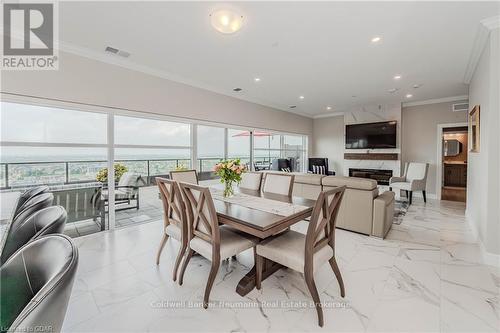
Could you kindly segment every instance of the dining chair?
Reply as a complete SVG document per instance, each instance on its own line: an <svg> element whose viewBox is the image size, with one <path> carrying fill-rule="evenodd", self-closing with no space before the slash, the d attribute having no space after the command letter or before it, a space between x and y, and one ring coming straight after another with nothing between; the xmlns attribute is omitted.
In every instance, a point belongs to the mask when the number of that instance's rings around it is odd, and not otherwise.
<svg viewBox="0 0 500 333"><path fill-rule="evenodd" d="M45 185L40 185L42 186L38 186L32 187L23 192L20 196L17 202L16 207L13 213L13 216L17 215L17 214L24 203L29 200L36 196L49 191L49 187Z"/></svg>
<svg viewBox="0 0 500 333"><path fill-rule="evenodd" d="M322 328L324 321L320 298L314 280L314 272L328 261L338 281L342 297L345 297L345 290L343 280L335 256L335 224L341 201L346 187L342 186L326 191L321 192L317 200L305 235L301 233L291 230L278 236L263 241L256 246L256 288L261 290L262 272L265 258L269 259L304 274L305 280L314 302L318 317L318 323Z"/></svg>
<svg viewBox="0 0 500 333"><path fill-rule="evenodd" d="M160 192L160 196L162 201L164 210L163 219L164 223L163 232L163 236L157 253L156 264L158 265L162 251L169 237L171 237L180 242L180 248L175 261L173 272L173 280L176 281L178 268L184 253L187 247L187 219L185 206L179 186L177 181L159 177L156 177L156 181Z"/></svg>
<svg viewBox="0 0 500 333"><path fill-rule="evenodd" d="M284 195L290 197L292 194L294 180L295 176L289 174L271 173L267 173L264 180L263 191L264 193Z"/></svg>
<svg viewBox="0 0 500 333"><path fill-rule="evenodd" d="M197 171L195 170L184 170L180 171L170 171L169 175L171 180L175 180L175 181L188 183L193 184L198 184L198 178Z"/></svg>
<svg viewBox="0 0 500 333"><path fill-rule="evenodd" d="M35 212L53 205L54 195L51 193L43 193L33 197L22 204L17 213L13 218L13 220L22 221L26 219Z"/></svg>
<svg viewBox="0 0 500 333"><path fill-rule="evenodd" d="M238 188L251 190L255 191L259 191L261 186L262 176L263 174L260 172L246 172L242 174L242 178L240 183Z"/></svg>
<svg viewBox="0 0 500 333"><path fill-rule="evenodd" d="M42 237L27 244L21 248L10 257L0 269L0 279L2 283L0 290L0 297L2 301L0 323L3 332L29 332L42 331L61 332L72 289L76 274L78 262L78 250L71 238L61 234L55 234Z"/></svg>
<svg viewBox="0 0 500 333"><path fill-rule="evenodd" d="M16 252L20 248L26 244L45 235L63 233L67 216L66 210L61 206L52 206L36 211L25 220L14 220L6 236L5 244L0 256L0 265L6 262L10 256Z"/></svg>
<svg viewBox="0 0 500 333"><path fill-rule="evenodd" d="M179 284L183 285L183 277L187 266L194 252L199 254L211 261L211 268L204 294L203 307L207 309L211 289L219 268L221 260L231 257L246 250L254 247L257 241L255 237L247 237L235 232L224 226L219 226L219 222L212 197L209 188L187 183L179 183L187 207L188 225L188 249L185 253L182 266L179 277Z"/></svg>

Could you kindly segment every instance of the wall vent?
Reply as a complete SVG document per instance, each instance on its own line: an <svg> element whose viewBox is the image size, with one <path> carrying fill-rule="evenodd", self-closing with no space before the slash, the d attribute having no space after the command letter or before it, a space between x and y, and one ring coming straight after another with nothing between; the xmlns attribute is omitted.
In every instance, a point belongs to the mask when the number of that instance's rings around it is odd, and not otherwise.
<svg viewBox="0 0 500 333"><path fill-rule="evenodd" d="M108 46L105 48L105 52L120 56L126 58L128 58L130 55L130 53L125 51L121 50Z"/></svg>
<svg viewBox="0 0 500 333"><path fill-rule="evenodd" d="M457 103L452 105L452 110L453 112L468 111L469 105L468 103Z"/></svg>

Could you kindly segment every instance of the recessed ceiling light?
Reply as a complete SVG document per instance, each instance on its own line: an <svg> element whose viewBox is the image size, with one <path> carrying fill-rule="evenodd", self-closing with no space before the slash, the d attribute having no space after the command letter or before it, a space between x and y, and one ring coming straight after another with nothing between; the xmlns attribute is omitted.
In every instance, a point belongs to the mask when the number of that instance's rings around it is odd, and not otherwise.
<svg viewBox="0 0 500 333"><path fill-rule="evenodd" d="M291 109L296 108L296 105L290 105L289 108Z"/></svg>
<svg viewBox="0 0 500 333"><path fill-rule="evenodd" d="M414 84L413 87L415 89L417 89L421 87L421 84Z"/></svg>
<svg viewBox="0 0 500 333"><path fill-rule="evenodd" d="M406 94L406 98L411 98L414 96L411 94Z"/></svg>
<svg viewBox="0 0 500 333"><path fill-rule="evenodd" d="M236 87L238 88L233 88L233 91L238 92L242 91L242 88Z"/></svg>
<svg viewBox="0 0 500 333"><path fill-rule="evenodd" d="M210 18L212 26L218 31L225 34L231 34L237 32L241 27L243 23L243 16L240 15L232 11L228 10L219 10L210 14Z"/></svg>
<svg viewBox="0 0 500 333"><path fill-rule="evenodd" d="M389 94L390 93L394 93L398 91L400 89L398 88L390 88L392 89L388 89Z"/></svg>
<svg viewBox="0 0 500 333"><path fill-rule="evenodd" d="M371 39L372 44L373 43L377 43L380 42L382 38L378 36L374 37Z"/></svg>
<svg viewBox="0 0 500 333"><path fill-rule="evenodd" d="M396 75L395 74L394 79L397 80L401 79L402 76L400 75Z"/></svg>
<svg viewBox="0 0 500 333"><path fill-rule="evenodd" d="M261 79L257 77L255 78L254 79L255 82L260 82L261 80Z"/></svg>
<svg viewBox="0 0 500 333"><path fill-rule="evenodd" d="M300 97L299 95L299 99L303 100L305 97L301 95Z"/></svg>
<svg viewBox="0 0 500 333"><path fill-rule="evenodd" d="M327 110L331 110L333 108L331 106L327 106L326 108Z"/></svg>

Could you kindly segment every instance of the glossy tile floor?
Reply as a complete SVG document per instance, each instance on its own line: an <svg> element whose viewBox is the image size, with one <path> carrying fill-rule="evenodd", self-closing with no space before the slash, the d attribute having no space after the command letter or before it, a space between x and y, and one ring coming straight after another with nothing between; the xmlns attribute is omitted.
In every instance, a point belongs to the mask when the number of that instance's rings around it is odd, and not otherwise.
<svg viewBox="0 0 500 333"><path fill-rule="evenodd" d="M478 332L498 331L500 324L499 288L500 276L498 269L480 264L479 250L465 221L463 203L431 201L424 206L417 197L400 225L394 225L386 241L338 229L336 253L346 286L346 299L340 297L337 281L328 265L319 269L315 276L325 308L325 328L318 327L316 313L311 306L307 288L300 274L289 270L280 270L264 282L261 291L254 290L243 298L235 293L236 284L253 264L253 254L249 251L238 256L238 260L223 262L211 294L212 303L208 310L200 308L210 263L201 257L194 257L188 267L182 287L172 281L171 274L177 247L175 241L168 241L159 266L155 265L154 258L161 235L162 222L158 221L75 239L80 249L79 269L64 326L65 332L177 332L182 331L205 332L283 332L287 331L356 332L370 331L455 332L459 331ZM296 226L298 230L305 230L306 224Z"/></svg>

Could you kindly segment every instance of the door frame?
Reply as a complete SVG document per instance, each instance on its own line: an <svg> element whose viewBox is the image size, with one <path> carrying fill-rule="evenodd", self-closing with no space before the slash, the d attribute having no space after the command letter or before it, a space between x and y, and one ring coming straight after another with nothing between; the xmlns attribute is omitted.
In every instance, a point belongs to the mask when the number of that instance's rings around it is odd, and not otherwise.
<svg viewBox="0 0 500 333"><path fill-rule="evenodd" d="M453 123L437 124L437 149L436 172L436 198L441 201L441 195L443 175L443 144L442 146L443 129L453 127L468 127L468 122L463 122L459 123ZM467 165L467 173L468 171L468 163Z"/></svg>

